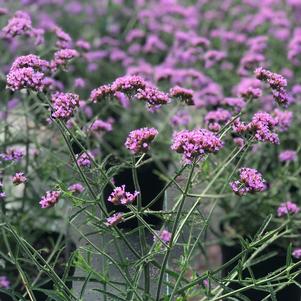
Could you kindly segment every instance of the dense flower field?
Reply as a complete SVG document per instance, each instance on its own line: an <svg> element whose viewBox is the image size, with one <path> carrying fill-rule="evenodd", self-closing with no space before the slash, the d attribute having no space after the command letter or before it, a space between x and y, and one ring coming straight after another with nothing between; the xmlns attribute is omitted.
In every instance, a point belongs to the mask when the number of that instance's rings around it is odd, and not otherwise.
<svg viewBox="0 0 301 301"><path fill-rule="evenodd" d="M301 0L26 0L10 1L0 0L0 142L0 300L60 301L127 300L139 301L196 300L301 300L301 191L301 157ZM211 265L209 260L212 244L219 245L222 261ZM206 269L199 269L200 253Z"/></svg>

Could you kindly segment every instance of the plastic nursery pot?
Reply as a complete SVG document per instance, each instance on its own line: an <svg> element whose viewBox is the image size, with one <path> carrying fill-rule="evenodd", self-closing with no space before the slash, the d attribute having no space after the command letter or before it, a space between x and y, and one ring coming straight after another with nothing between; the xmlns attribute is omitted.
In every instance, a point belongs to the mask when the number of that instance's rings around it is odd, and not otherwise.
<svg viewBox="0 0 301 301"><path fill-rule="evenodd" d="M141 191L141 198L143 207L148 205L161 191L164 187L166 183L155 173L158 169L155 163L151 162L140 167L137 171L138 179ZM114 176L114 182L116 186L125 185L126 191L133 192L135 191L135 187L133 182L132 171L129 167L119 172L118 174ZM108 212L128 212L131 211L122 205L114 205L107 200L112 191L112 187L109 185L104 188L104 198ZM159 228L162 222L161 218L153 214L148 214L143 217L146 222L151 225ZM133 218L117 225L121 228L135 229L138 225L138 222L137 218ZM154 204L149 207L149 210L154 211L159 211L163 210L164 192ZM166 166L168 166L168 162L161 162ZM134 205L137 204L135 200Z"/></svg>
<svg viewBox="0 0 301 301"><path fill-rule="evenodd" d="M286 265L286 256L285 251L278 247L272 245L266 249L265 254L272 252L277 252L277 255L274 256L251 267L255 278L263 277L272 272ZM296 284L292 284L288 286L276 293L276 301L300 301L301 295L301 290ZM237 244L230 246L223 244L222 246L221 244L223 265L233 258L241 252L241 248L239 244ZM263 299L268 295L268 293L260 290L252 289L239 293L248 298L252 301L259 301ZM224 277L235 267L235 263L225 268L222 272L222 276ZM230 284L229 288L234 289L238 289L242 287L238 284ZM242 274L242 278L250 277L249 271L245 270ZM296 280L301 283L301 277L299 276ZM265 255L263 251L261 255Z"/></svg>
<svg viewBox="0 0 301 301"><path fill-rule="evenodd" d="M53 248L60 236L60 233L56 232L43 232L35 238L35 242L32 245L43 257L46 260L51 253ZM74 242L68 239L66 243L66 237L62 234L60 248L64 247L64 250L60 254L57 259L54 269L57 275L61 278L64 276L65 268L64 266L70 257L71 253L76 250L76 246ZM35 286L42 290L52 290L54 285L47 275L42 274L39 280ZM35 279L38 273L36 268L32 269L24 267L24 261L22 264L22 269L26 271L30 279L28 280L31 282ZM33 290L34 296L37 301L42 301L47 300L48 296L44 293L38 290ZM24 285L20 282L16 287L12 287L12 290L16 292L18 295L22 295L26 292ZM3 292L0 292L0 301L13 301L14 299L8 295ZM75 271L75 267L71 266L68 272L67 279L73 276ZM18 271L13 265L10 269L13 276L18 277ZM72 287L72 281L66 281L66 286L71 289Z"/></svg>

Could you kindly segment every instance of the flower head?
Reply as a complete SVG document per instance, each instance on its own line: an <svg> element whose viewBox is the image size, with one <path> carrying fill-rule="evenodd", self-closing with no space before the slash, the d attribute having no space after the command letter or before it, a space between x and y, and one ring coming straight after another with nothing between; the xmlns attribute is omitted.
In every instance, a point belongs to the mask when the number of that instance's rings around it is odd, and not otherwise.
<svg viewBox="0 0 301 301"><path fill-rule="evenodd" d="M84 152L81 154L77 154L76 157L78 165L82 167L90 167L91 165L91 159L93 159L93 157L91 153L90 152L88 153Z"/></svg>
<svg viewBox="0 0 301 301"><path fill-rule="evenodd" d="M169 101L169 96L165 93L158 90L157 88L149 86L146 86L146 87L142 89L140 88L138 89L136 95L135 93L135 97L139 100L147 102L149 105L150 106L163 105L168 103Z"/></svg>
<svg viewBox="0 0 301 301"><path fill-rule="evenodd" d="M266 188L266 183L261 174L255 169L243 167L239 169L240 176L239 179L230 183L230 186L234 193L235 193L240 196L246 195L248 193L261 192L265 190Z"/></svg>
<svg viewBox="0 0 301 301"><path fill-rule="evenodd" d="M79 53L74 49L61 49L54 53L54 58L51 62L51 68L54 72L59 66L64 67L66 66L68 62L75 58L79 56Z"/></svg>
<svg viewBox="0 0 301 301"><path fill-rule="evenodd" d="M113 120L109 119L108 121L104 121L100 119L96 119L90 126L89 128L89 132L94 133L104 132L108 132L112 131L112 126Z"/></svg>
<svg viewBox="0 0 301 301"><path fill-rule="evenodd" d="M0 276L0 288L4 288L6 289L10 287L10 282L6 276Z"/></svg>
<svg viewBox="0 0 301 301"><path fill-rule="evenodd" d="M139 193L140 192L135 191L134 193L126 192L125 189L125 185L120 186L122 187L116 187L111 194L107 200L115 205L125 205L130 204L135 200Z"/></svg>
<svg viewBox="0 0 301 301"><path fill-rule="evenodd" d="M52 113L52 117L66 120L70 119L73 115L76 108L79 107L79 97L77 94L71 93L55 92L57 93L52 94L51 100L52 100L54 112Z"/></svg>
<svg viewBox="0 0 301 301"><path fill-rule="evenodd" d="M37 55L30 54L30 55L18 57L14 62L7 76L7 88L13 91L20 90L24 88L32 89L38 91L42 91L46 84L46 80L44 72L49 67L49 63L47 61L40 59Z"/></svg>
<svg viewBox="0 0 301 301"><path fill-rule="evenodd" d="M21 150L14 148L12 148L8 150L4 153L2 154L0 154L0 159L3 159L5 161L18 161L22 159L24 155L24 154Z"/></svg>
<svg viewBox="0 0 301 301"><path fill-rule="evenodd" d="M171 234L168 230L163 229L163 230L158 232L158 235L161 240L166 244L168 244L170 241L172 236L172 232ZM157 241L158 240L156 236L153 237L154 241Z"/></svg>
<svg viewBox="0 0 301 301"><path fill-rule="evenodd" d="M173 135L173 143L170 148L178 153L183 154L183 158L184 162L188 163L192 163L193 159L203 158L205 154L210 153L214 153L218 151L223 147L223 143L220 138L214 135L211 131L204 129L196 129L191 131L187 130L184 130L177 132Z"/></svg>
<svg viewBox="0 0 301 301"><path fill-rule="evenodd" d="M290 201L286 201L286 202L281 203L277 210L277 214L279 218L280 217L290 214L295 214L299 212L300 210L296 203Z"/></svg>
<svg viewBox="0 0 301 301"><path fill-rule="evenodd" d="M68 187L68 191L69 191L73 193L82 193L85 189L81 183L75 183L73 184Z"/></svg>
<svg viewBox="0 0 301 301"><path fill-rule="evenodd" d="M292 255L294 257L298 259L300 259L301 257L301 248L297 248L293 250Z"/></svg>
<svg viewBox="0 0 301 301"><path fill-rule="evenodd" d="M12 178L12 180L13 184L18 185L26 182L27 181L27 177L23 175L25 174L22 172L17 172Z"/></svg>
<svg viewBox="0 0 301 301"><path fill-rule="evenodd" d="M154 128L149 128L145 127L145 128L136 129L136 130L130 132L127 139L125 143L125 146L132 154L145 153L149 150L150 146L150 144L155 138L158 134L158 131Z"/></svg>
<svg viewBox="0 0 301 301"><path fill-rule="evenodd" d="M188 89L178 86L174 86L176 87L171 88L169 92L170 97L177 98L184 102L188 105L192 105L194 104L193 97L193 90Z"/></svg>
<svg viewBox="0 0 301 301"><path fill-rule="evenodd" d="M292 150L284 150L286 151L282 151L279 155L279 161L282 162L286 162L295 161L297 159L297 155L296 151Z"/></svg>
<svg viewBox="0 0 301 301"><path fill-rule="evenodd" d="M41 208L47 208L52 207L59 201L60 193L61 195L60 191L47 191L46 193L41 199L39 203L41 206Z"/></svg>
<svg viewBox="0 0 301 301"><path fill-rule="evenodd" d="M119 223L123 221L123 213L117 212L119 213L116 213L106 219L107 222L104 224L108 226L113 226L118 224Z"/></svg>

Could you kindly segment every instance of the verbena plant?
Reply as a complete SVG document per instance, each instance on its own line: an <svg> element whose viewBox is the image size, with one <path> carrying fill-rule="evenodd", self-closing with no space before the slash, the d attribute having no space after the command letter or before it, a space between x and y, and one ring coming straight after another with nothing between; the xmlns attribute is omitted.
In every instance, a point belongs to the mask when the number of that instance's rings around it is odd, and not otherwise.
<svg viewBox="0 0 301 301"><path fill-rule="evenodd" d="M254 3L235 1L200 1L133 3L110 1L106 3L62 2L63 10L72 10L78 19L52 8L47 1L23 1L24 11L18 11L14 2L1 10L2 33L4 58L1 81L1 195L1 291L15 300L37 300L37 292L45 292L50 300L86 300L87 291L94 290L101 300L189 300L245 300L244 292L252 288L267 291L267 298L275 298L277 292L292 283L298 285L300 251L298 237L300 223L298 206L300 169L298 162L300 127L298 96L301 88L292 76L298 74L298 32L292 3L285 15L280 1ZM232 238L232 242L240 244L241 252L229 262L200 272L194 265L198 253L208 254L207 234L220 220L223 228L222 241ZM273 256L267 250L276 245L280 246L287 259L283 266L260 278L252 272L253 266ZM158 194L147 204L141 185L155 186L142 171L145 167L148 173L155 174L163 185ZM124 170L133 189L116 180ZM287 56L280 65L279 58L286 51L284 39L291 38ZM75 251L70 246L71 237L77 238ZM234 266L226 276L221 276L221 271ZM217 222L215 212L221 209L222 217ZM271 25L274 14L282 21ZM234 13L223 22L227 9ZM164 198L164 207L153 209ZM234 283L240 283L240 289L229 288ZM238 14L246 9L246 18ZM48 239L55 231L61 234ZM248 271L249 277L243 277L243 271ZM44 287L50 280L54 286ZM286 76L269 71L261 65ZM76 267L76 274L69 273Z"/></svg>

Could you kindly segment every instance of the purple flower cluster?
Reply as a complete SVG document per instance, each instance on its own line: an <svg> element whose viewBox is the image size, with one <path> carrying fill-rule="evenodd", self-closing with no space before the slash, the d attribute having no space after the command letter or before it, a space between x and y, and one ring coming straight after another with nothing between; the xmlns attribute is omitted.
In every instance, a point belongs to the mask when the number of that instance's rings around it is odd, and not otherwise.
<svg viewBox="0 0 301 301"><path fill-rule="evenodd" d="M43 208L47 208L52 207L59 201L60 195L61 194L60 191L47 191L46 193L41 199L39 203L42 209Z"/></svg>
<svg viewBox="0 0 301 301"><path fill-rule="evenodd" d="M282 111L278 109L276 109L273 111L274 119L275 119L277 123L277 127L278 131L283 132L287 131L291 125L292 124L293 116L293 112L289 111Z"/></svg>
<svg viewBox="0 0 301 301"><path fill-rule="evenodd" d="M246 195L248 193L261 192L265 190L266 188L266 183L261 174L255 169L243 167L239 169L240 177L239 175L239 180L234 181L230 183L230 186L234 193L240 196Z"/></svg>
<svg viewBox="0 0 301 301"><path fill-rule="evenodd" d="M53 31L57 38L56 46L61 49L64 49L71 48L72 44L72 40L69 34L68 34L64 31L60 27L55 25L55 26L52 27L52 31Z"/></svg>
<svg viewBox="0 0 301 301"><path fill-rule="evenodd" d="M112 131L112 126L113 120L111 119L106 120L108 121L104 121L100 119L96 119L90 126L89 128L89 132L94 133L99 133L108 132Z"/></svg>
<svg viewBox="0 0 301 301"><path fill-rule="evenodd" d="M150 144L155 138L158 134L158 131L154 128L149 128L145 127L145 128L136 129L136 130L130 132L127 139L125 143L125 146L132 154L147 153L150 147Z"/></svg>
<svg viewBox="0 0 301 301"><path fill-rule="evenodd" d="M5 38L10 39L14 38L15 36L26 35L30 35L32 30L32 22L30 17L26 12L22 11L17 11L14 16L10 19L8 23L2 30L2 32Z"/></svg>
<svg viewBox="0 0 301 301"><path fill-rule="evenodd" d="M68 187L68 191L69 191L73 193L82 193L85 189L81 183L75 183L73 184Z"/></svg>
<svg viewBox="0 0 301 301"><path fill-rule="evenodd" d="M26 182L27 181L27 177L25 176L23 172L18 172L13 176L12 177L12 182L14 185L18 185Z"/></svg>
<svg viewBox="0 0 301 301"><path fill-rule="evenodd" d="M297 248L293 250L292 255L294 257L297 259L300 259L301 257L301 248Z"/></svg>
<svg viewBox="0 0 301 301"><path fill-rule="evenodd" d="M210 111L206 114L205 118L205 122L209 129L210 130L214 132L218 132L221 128L221 125L227 123L225 122L229 121L232 116L230 112L227 110L225 110L220 108L214 111Z"/></svg>
<svg viewBox="0 0 301 301"><path fill-rule="evenodd" d="M203 158L205 154L210 153L214 153L218 151L223 147L223 143L220 138L214 135L213 133L206 129L195 129L190 131L188 130L184 130L177 132L173 135L173 142L170 148L178 153L183 154L183 161L189 164L195 159Z"/></svg>
<svg viewBox="0 0 301 301"><path fill-rule="evenodd" d="M93 155L89 152L88 153L84 152L82 154L78 154L76 155L77 163L79 166L84 167L90 167L91 165L91 159L93 159Z"/></svg>
<svg viewBox="0 0 301 301"><path fill-rule="evenodd" d="M10 282L6 276L0 276L0 288L2 288L6 289L10 287Z"/></svg>
<svg viewBox="0 0 301 301"><path fill-rule="evenodd" d="M171 233L167 230L164 229L160 231L159 230L158 235L161 240L162 241L166 244L168 244L170 242L172 235L172 233ZM158 238L155 236L154 235L153 239L155 242L158 241Z"/></svg>
<svg viewBox="0 0 301 301"><path fill-rule="evenodd" d="M281 203L277 210L277 213L278 217L287 216L285 215L291 214L295 214L299 212L300 210L300 209L297 205L297 204L291 201L287 201L282 203Z"/></svg>
<svg viewBox="0 0 301 301"><path fill-rule="evenodd" d="M228 97L223 100L222 104L228 106L232 108L237 112L239 112L246 107L246 103L242 98Z"/></svg>
<svg viewBox="0 0 301 301"><path fill-rule="evenodd" d="M255 70L256 77L260 80L267 82L271 88L273 96L276 102L282 105L287 106L288 102L288 96L286 91L285 88L287 86L287 82L285 78L281 75L272 72L261 67L260 67Z"/></svg>
<svg viewBox="0 0 301 301"><path fill-rule="evenodd" d="M49 64L47 61L40 59L37 55L30 54L30 55L18 57L13 64L7 76L7 88L13 91L16 91L25 88L32 89L38 91L42 91L46 85L44 71L49 68Z"/></svg>
<svg viewBox="0 0 301 301"><path fill-rule="evenodd" d="M123 213L119 212L117 213L116 213L106 219L106 221L105 225L108 226L114 226L123 221L124 217L123 219Z"/></svg>
<svg viewBox="0 0 301 301"><path fill-rule="evenodd" d="M284 150L286 151L282 151L279 155L279 161L282 162L286 162L295 161L297 159L297 155L296 151L292 150Z"/></svg>
<svg viewBox="0 0 301 301"><path fill-rule="evenodd" d="M113 94L113 93L112 89L110 85L103 85L93 90L92 91L90 95L90 99L95 103L100 101L104 99L107 96L109 96Z"/></svg>
<svg viewBox="0 0 301 301"><path fill-rule="evenodd" d="M149 86L147 86L143 89L138 89L136 95L135 93L135 98L147 102L151 107L154 106L167 104L169 101L169 96L165 93L158 90L157 88Z"/></svg>
<svg viewBox="0 0 301 301"><path fill-rule="evenodd" d="M191 117L188 112L184 111L180 111L171 117L171 121L172 125L177 127L178 126L186 126L190 123L191 119Z"/></svg>
<svg viewBox="0 0 301 301"><path fill-rule="evenodd" d="M134 75L125 75L127 76L120 77L115 80L112 84L111 87L112 91L116 92L118 91L126 93L136 92L139 89L144 89L148 84L142 77Z"/></svg>
<svg viewBox="0 0 301 301"><path fill-rule="evenodd" d="M54 118L62 119L66 120L70 119L73 115L76 108L79 107L79 97L77 94L71 93L55 92L51 97L53 108L53 112L51 116Z"/></svg>
<svg viewBox="0 0 301 301"><path fill-rule="evenodd" d="M273 132L278 123L276 119L272 117L269 113L263 112L258 112L254 114L250 123L246 124L242 122L238 119L234 122L233 127L234 132L240 134L249 132L254 134L255 140L263 142L269 142L275 144L279 144L279 138L277 134Z"/></svg>
<svg viewBox="0 0 301 301"><path fill-rule="evenodd" d="M125 189L125 185L123 185L119 187L116 187L110 195L108 199L108 201L115 205L126 205L130 204L135 200L139 193L140 192L135 191L134 193L126 192Z"/></svg>
<svg viewBox="0 0 301 301"><path fill-rule="evenodd" d="M10 148L12 149L8 149L5 153L0 154L0 159L4 160L5 161L18 161L22 159L24 155L24 154L21 150L14 148Z"/></svg>
<svg viewBox="0 0 301 301"><path fill-rule="evenodd" d="M79 56L79 53L74 49L61 49L54 53L54 58L50 63L51 68L54 72L58 67L67 67L65 66L69 63L68 62L75 58Z"/></svg>
<svg viewBox="0 0 301 301"><path fill-rule="evenodd" d="M178 86L174 86L176 87L171 88L169 92L170 97L177 98L184 102L188 105L192 105L194 104L193 97L193 90L188 89Z"/></svg>

